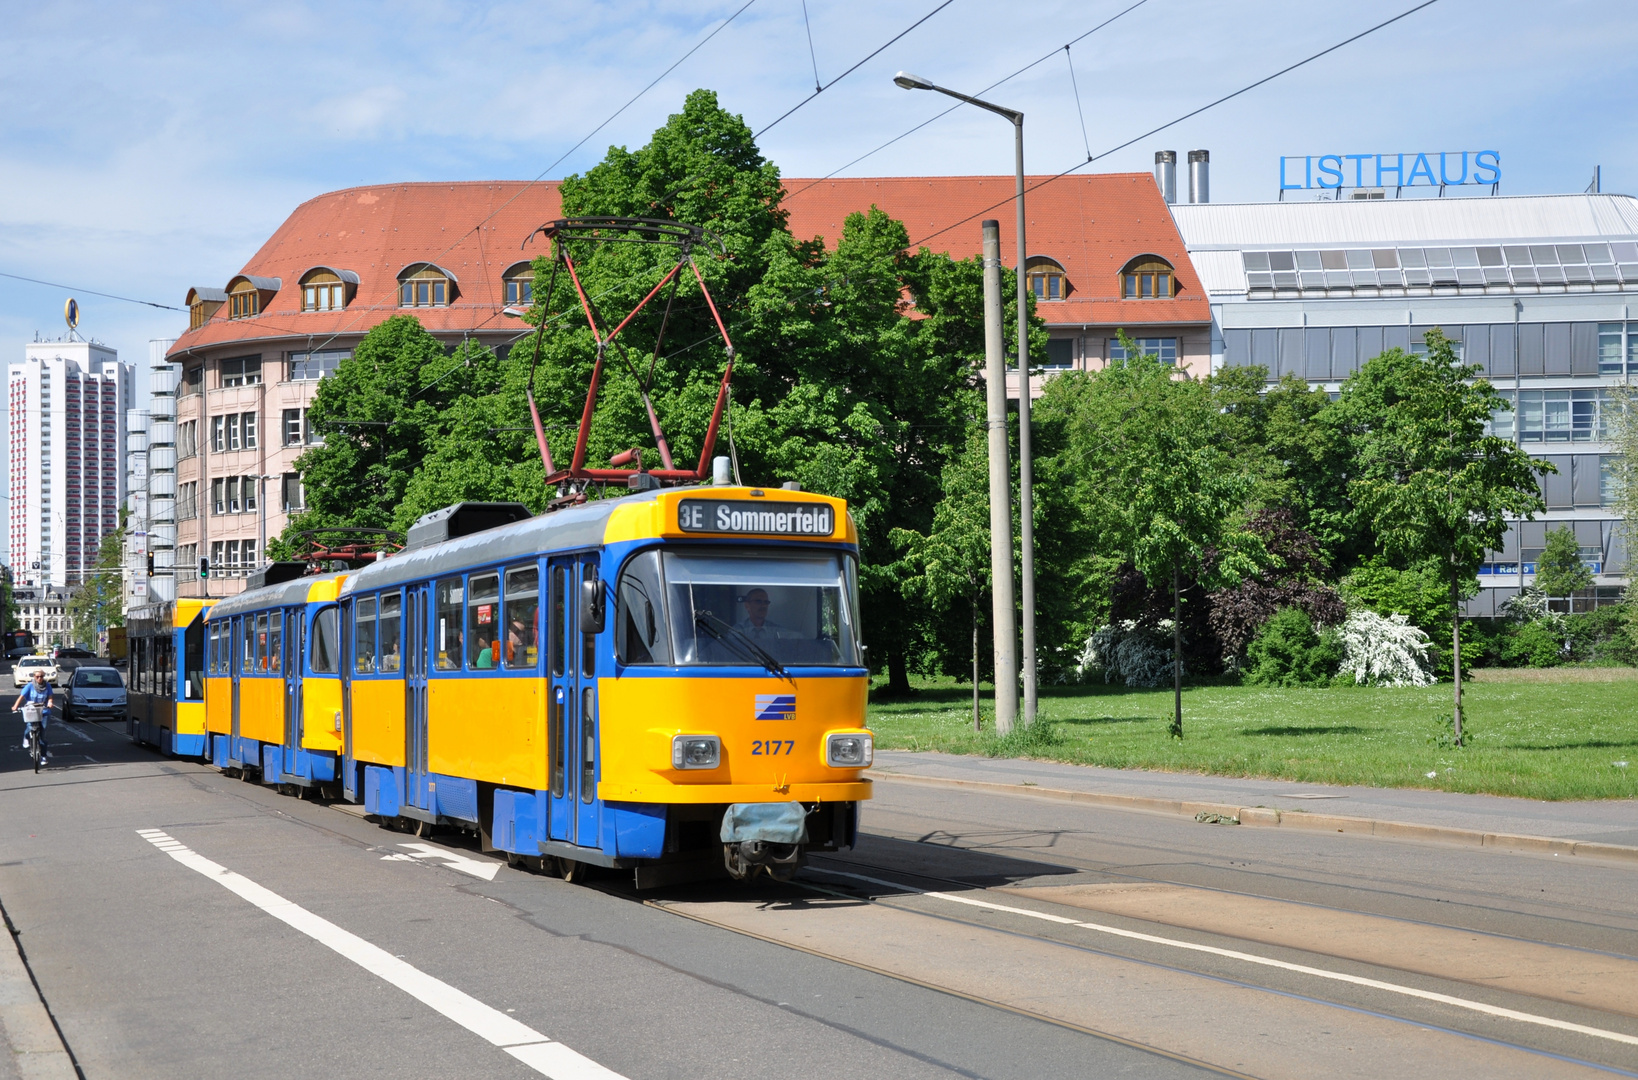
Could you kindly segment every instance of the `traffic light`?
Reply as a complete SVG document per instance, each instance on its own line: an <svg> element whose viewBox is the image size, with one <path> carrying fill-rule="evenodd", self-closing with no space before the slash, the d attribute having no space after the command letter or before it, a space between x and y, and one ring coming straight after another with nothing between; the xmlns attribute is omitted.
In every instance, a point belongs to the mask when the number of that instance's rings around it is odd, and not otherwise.
<svg viewBox="0 0 1638 1080"><path fill-rule="evenodd" d="M154 576L155 570L154 554L150 552L146 556L146 575L150 578Z"/></svg>
<svg viewBox="0 0 1638 1080"><path fill-rule="evenodd" d="M210 566L208 558L199 558L198 572L200 579L208 579L210 575Z"/></svg>

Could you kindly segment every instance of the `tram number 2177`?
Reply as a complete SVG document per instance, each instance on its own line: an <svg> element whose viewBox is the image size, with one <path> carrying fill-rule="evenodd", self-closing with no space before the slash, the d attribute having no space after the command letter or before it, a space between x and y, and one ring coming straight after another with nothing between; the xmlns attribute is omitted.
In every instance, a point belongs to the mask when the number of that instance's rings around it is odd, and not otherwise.
<svg viewBox="0 0 1638 1080"><path fill-rule="evenodd" d="M790 756L794 750L795 742L791 740L753 740L752 747L752 756Z"/></svg>

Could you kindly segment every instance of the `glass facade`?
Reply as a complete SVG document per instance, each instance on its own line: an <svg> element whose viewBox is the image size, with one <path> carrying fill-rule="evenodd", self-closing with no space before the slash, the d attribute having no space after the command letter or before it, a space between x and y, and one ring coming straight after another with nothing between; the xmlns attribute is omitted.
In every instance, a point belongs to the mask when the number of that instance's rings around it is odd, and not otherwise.
<svg viewBox="0 0 1638 1080"><path fill-rule="evenodd" d="M1335 290L1371 295L1395 291L1444 289L1550 291L1575 287L1638 285L1638 243L1613 243L1501 245L1462 247L1406 247L1244 251L1242 255L1249 296L1270 295L1279 292L1326 295Z"/></svg>

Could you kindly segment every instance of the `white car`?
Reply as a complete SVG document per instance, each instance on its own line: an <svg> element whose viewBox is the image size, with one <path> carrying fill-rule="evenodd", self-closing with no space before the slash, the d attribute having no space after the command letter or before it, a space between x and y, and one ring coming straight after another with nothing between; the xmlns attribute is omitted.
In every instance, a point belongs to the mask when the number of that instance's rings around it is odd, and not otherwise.
<svg viewBox="0 0 1638 1080"><path fill-rule="evenodd" d="M23 687L32 677L36 670L42 670L48 683L54 683L57 675L56 665L50 657L36 655L22 658L14 663L14 683L17 688Z"/></svg>

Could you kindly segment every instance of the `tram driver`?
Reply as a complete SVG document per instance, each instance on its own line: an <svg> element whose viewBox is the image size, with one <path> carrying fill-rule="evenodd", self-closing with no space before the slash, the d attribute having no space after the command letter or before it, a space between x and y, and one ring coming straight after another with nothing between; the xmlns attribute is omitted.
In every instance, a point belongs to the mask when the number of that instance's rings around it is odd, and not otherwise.
<svg viewBox="0 0 1638 1080"><path fill-rule="evenodd" d="M741 599L745 613L744 617L735 624L735 628L754 640L767 639L791 639L799 637L797 633L768 617L771 607L771 600L766 589L757 587L747 591Z"/></svg>

